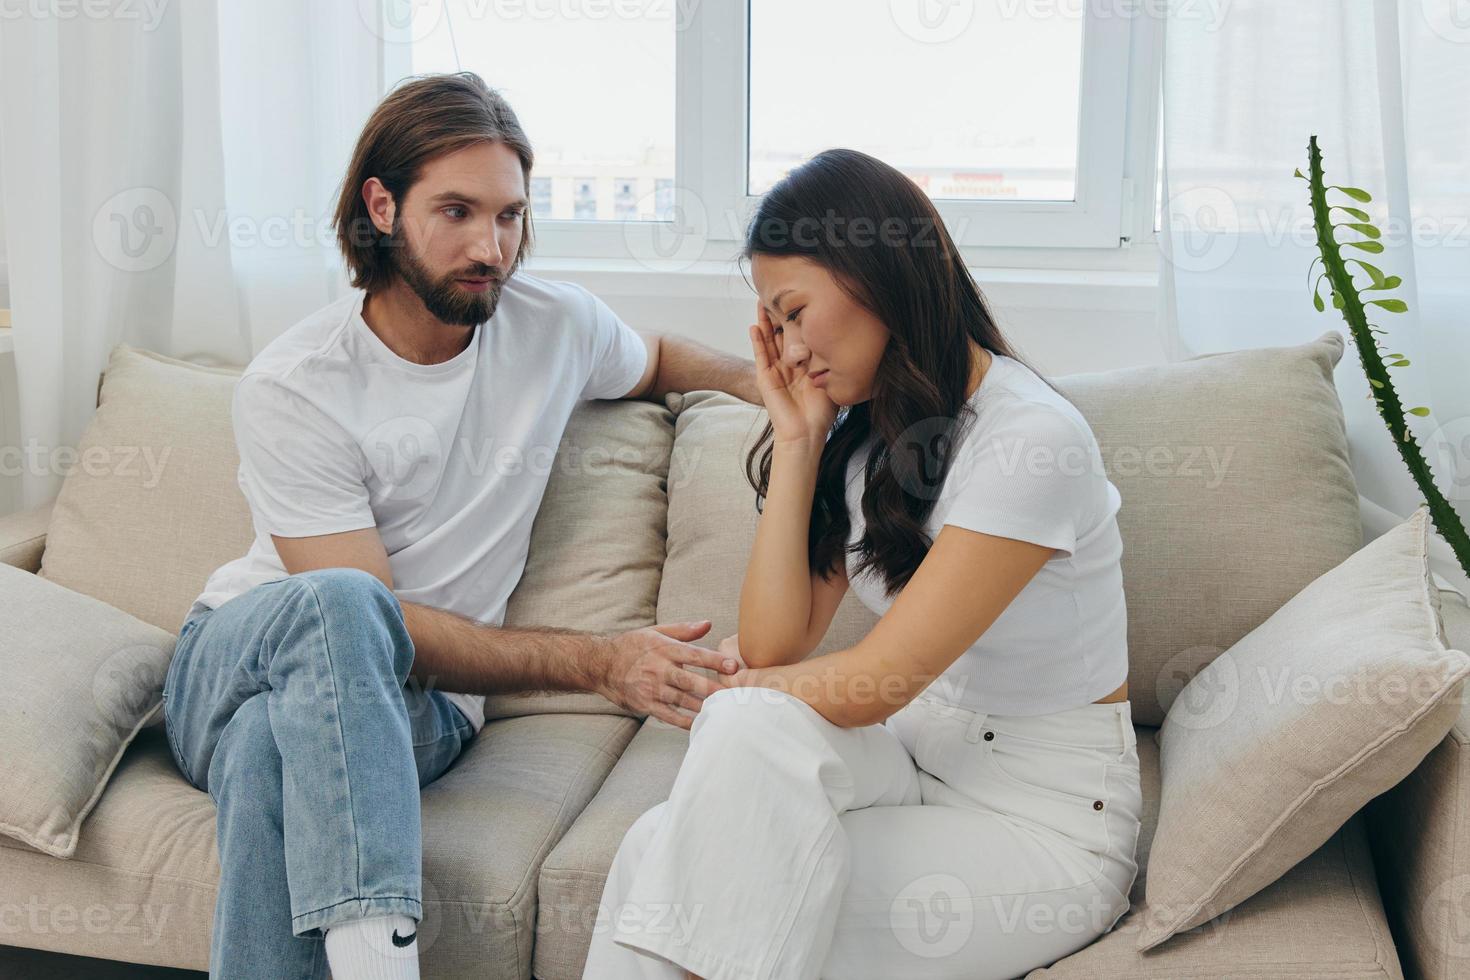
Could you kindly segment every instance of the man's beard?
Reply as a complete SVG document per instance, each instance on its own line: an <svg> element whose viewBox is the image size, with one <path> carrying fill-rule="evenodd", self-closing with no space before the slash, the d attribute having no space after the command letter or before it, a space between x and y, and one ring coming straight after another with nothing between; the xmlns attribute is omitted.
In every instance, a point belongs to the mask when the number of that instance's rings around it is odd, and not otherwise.
<svg viewBox="0 0 1470 980"><path fill-rule="evenodd" d="M457 326L473 326L487 321L494 314L506 276L499 268L483 266L435 279L402 235L395 221L394 232L390 238L388 252L395 271L410 287L424 304L429 313L446 324ZM494 276L494 280L483 293L470 292L457 282L456 278L482 278Z"/></svg>

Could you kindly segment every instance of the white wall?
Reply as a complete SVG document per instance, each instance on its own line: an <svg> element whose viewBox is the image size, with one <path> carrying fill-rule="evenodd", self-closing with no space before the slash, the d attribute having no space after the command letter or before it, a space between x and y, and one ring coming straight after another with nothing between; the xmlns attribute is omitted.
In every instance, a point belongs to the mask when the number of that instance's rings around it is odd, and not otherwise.
<svg viewBox="0 0 1470 980"><path fill-rule="evenodd" d="M5 219L3 201L3 193L0 193L0 309L7 309L9 305L8 270L6 246ZM0 179L3 179L3 174L0 174Z"/></svg>
<svg viewBox="0 0 1470 980"><path fill-rule="evenodd" d="M1101 371L1130 365L1162 363L1167 359L1157 329L1157 276L1139 272L977 268L971 270L990 304L1004 333L1020 353L1048 375ZM732 262L701 263L677 272L631 271L622 262L601 268L583 261L575 264L532 259L525 268L535 275L578 282L602 298L633 327L687 335L718 349L750 357L746 328L755 318L755 294Z"/></svg>
<svg viewBox="0 0 1470 980"><path fill-rule="evenodd" d="M0 343L0 448L17 446L19 442L17 393L14 354L4 348L7 341ZM14 460L0 458L0 516L12 513L20 507L20 479L18 474L8 472L16 465Z"/></svg>

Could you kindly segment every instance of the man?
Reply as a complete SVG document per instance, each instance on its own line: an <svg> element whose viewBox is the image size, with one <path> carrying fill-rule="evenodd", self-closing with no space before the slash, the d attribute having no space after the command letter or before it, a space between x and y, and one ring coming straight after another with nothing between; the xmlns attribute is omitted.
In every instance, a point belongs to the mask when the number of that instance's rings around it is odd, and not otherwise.
<svg viewBox="0 0 1470 980"><path fill-rule="evenodd" d="M294 326L256 355L237 385L232 406L242 486L257 536L247 555L216 570L186 617L165 685L165 724L181 773L215 799L222 875L214 917L209 975L230 978L366 978L418 977L416 922L422 918L419 790L445 770L484 723L484 694L541 689L590 691L687 729L702 700L721 686L686 666L734 673L736 661L693 645L709 623L662 625L615 636L500 628L509 596L523 571L531 527L547 481L546 468L514 461L555 451L574 406L584 399L658 398L668 391L718 389L758 402L753 365L677 337L636 334L587 290L518 272L531 242L528 208L532 150L510 107L472 73L418 78L390 93L369 119L357 143L334 218L354 290Z"/></svg>

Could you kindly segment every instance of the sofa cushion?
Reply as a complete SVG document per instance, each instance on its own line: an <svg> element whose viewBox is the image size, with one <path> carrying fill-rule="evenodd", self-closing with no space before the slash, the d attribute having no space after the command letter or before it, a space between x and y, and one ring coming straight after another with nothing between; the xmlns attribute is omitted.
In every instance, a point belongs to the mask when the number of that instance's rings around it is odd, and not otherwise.
<svg viewBox="0 0 1470 980"><path fill-rule="evenodd" d="M658 622L712 620L711 630L698 644L712 648L738 629L739 596L757 525L756 494L744 476L744 458L765 424L765 410L718 392L698 392L669 399L678 412L669 481L667 554L657 605ZM877 619L851 592L844 598L824 639L812 656L853 646L869 631Z"/></svg>
<svg viewBox="0 0 1470 980"><path fill-rule="evenodd" d="M1325 843L1279 879L1230 912L1175 937L1170 943L1149 952L1137 951L1137 938L1153 917L1141 893L1141 876L1132 894L1133 908L1110 931L1088 946L1048 967L1028 972L1026 980L1093 980L1123 976L1135 980L1212 980L1223 977L1298 980L1312 977L1402 979L1402 972L1376 883L1372 856L1360 817L1354 817Z"/></svg>
<svg viewBox="0 0 1470 980"><path fill-rule="evenodd" d="M1421 505L1408 520L1369 543L1340 566L1323 575L1193 679L1173 705L1160 734L1164 791L1147 895L1155 914L1139 938L1139 949L1153 948L1175 934L1219 915L1260 890L1317 847L1372 798L1398 784L1443 739L1460 713L1459 695L1470 668L1470 656L1446 645L1427 557L1428 509Z"/></svg>
<svg viewBox="0 0 1470 980"><path fill-rule="evenodd" d="M590 799L637 728L634 719L605 715L541 715L489 722L450 768L422 791L424 919L418 931L424 977L529 977L537 907L537 874L543 858ZM195 790L178 774L162 730L147 730L130 747L85 826L73 861L61 862L10 839L0 839L0 895L29 897L38 907L29 920L42 925L3 933L4 942L106 959L206 970L218 874L215 807L208 794Z"/></svg>
<svg viewBox="0 0 1470 980"><path fill-rule="evenodd" d="M595 796L542 865L540 873L538 927L533 974L540 980L577 980L581 979L606 876L622 837L640 814L668 797L688 745L689 733L650 716L633 738Z"/></svg>
<svg viewBox="0 0 1470 980"><path fill-rule="evenodd" d="M1364 812L1373 846L1380 887L1395 935L1400 937L1399 954L1409 977L1470 977L1470 702L1462 697L1457 720L1450 732L1409 777L1369 803ZM1458 650L1470 650L1470 603L1458 592L1441 590L1438 598L1448 644Z"/></svg>
<svg viewBox="0 0 1470 980"><path fill-rule="evenodd" d="M0 831L58 858L71 857L78 845L78 829L103 792L124 751L149 718L160 713L162 683L175 646L175 636L100 601L0 563L0 667L6 683L6 709L0 713L0 743L7 761L0 775Z"/></svg>
<svg viewBox="0 0 1470 980"><path fill-rule="evenodd" d="M1199 670L1265 620L1314 579L1347 559L1362 543L1358 496L1350 465L1342 410L1332 375L1345 350L1343 336L1331 330L1309 344L1208 354L1169 364L1059 377L1054 382L1086 417L1098 439L1107 472L1123 499L1117 519L1124 546L1122 561L1128 617L1129 695L1135 722L1158 726L1179 691Z"/></svg>
<svg viewBox="0 0 1470 980"><path fill-rule="evenodd" d="M1130 898L1134 906L1110 934L1031 977L1091 979L1101 977L1209 978L1229 975L1265 978L1401 976L1375 882L1371 856L1358 817L1275 883L1219 919L1182 934L1162 948L1144 954L1135 950L1136 939L1152 916L1144 900L1152 839L1157 826L1160 783L1157 729L1137 726L1144 806L1138 849L1139 872ZM638 816L667 799L688 744L688 733L650 717L634 737L597 795L542 864L535 976L540 980L580 980L608 870L623 836Z"/></svg>
<svg viewBox="0 0 1470 980"><path fill-rule="evenodd" d="M673 439L673 414L664 406L642 401L590 401L579 406L572 415L556 453L548 486L534 523L525 570L508 604L504 625L516 627L541 626L614 633L653 625L663 562L668 478ZM487 697L485 707L487 719L545 712L629 713L599 695L585 692L535 692Z"/></svg>
<svg viewBox="0 0 1470 980"><path fill-rule="evenodd" d="M49 525L40 576L96 598L175 635L191 603L214 568L245 553L254 537L249 511L235 481L238 464L230 418L230 403L237 370L203 367L123 345L114 348L101 384L99 407L80 438L78 464L65 476Z"/></svg>
<svg viewBox="0 0 1470 980"><path fill-rule="evenodd" d="M39 571L54 500L41 507L17 512L0 517L0 563L34 573Z"/></svg>

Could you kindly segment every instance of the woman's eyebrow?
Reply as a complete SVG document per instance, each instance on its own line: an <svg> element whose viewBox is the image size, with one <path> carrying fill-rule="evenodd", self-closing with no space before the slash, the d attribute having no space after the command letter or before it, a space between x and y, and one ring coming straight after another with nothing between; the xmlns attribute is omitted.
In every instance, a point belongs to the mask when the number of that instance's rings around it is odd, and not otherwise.
<svg viewBox="0 0 1470 980"><path fill-rule="evenodd" d="M768 312L773 312L779 315L783 315L780 306L780 302L783 296L791 292L792 288L788 287L779 291L773 296L770 307L767 307Z"/></svg>

